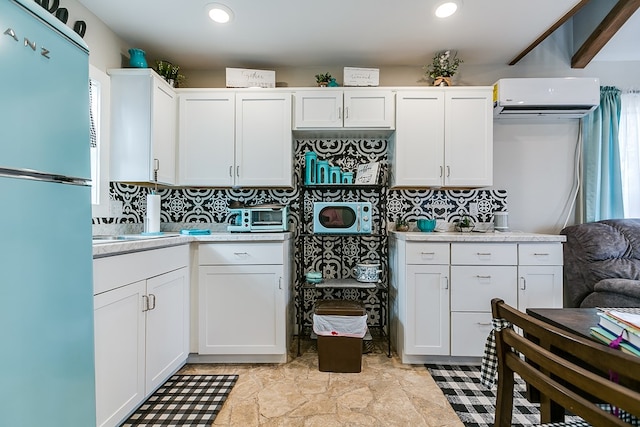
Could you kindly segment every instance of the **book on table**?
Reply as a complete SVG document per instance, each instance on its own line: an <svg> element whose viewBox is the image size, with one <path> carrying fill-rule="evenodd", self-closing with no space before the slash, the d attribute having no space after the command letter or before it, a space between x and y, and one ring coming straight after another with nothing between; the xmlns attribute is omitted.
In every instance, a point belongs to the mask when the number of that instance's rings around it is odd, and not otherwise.
<svg viewBox="0 0 640 427"><path fill-rule="evenodd" d="M590 327L590 334L600 341L608 345L613 341L618 337L600 326ZM640 349L639 349L627 342L623 341L619 345L620 350L628 354L640 357Z"/></svg>
<svg viewBox="0 0 640 427"><path fill-rule="evenodd" d="M609 332L617 337L622 335L622 339L635 347L635 348L640 349L640 327L637 327L635 322L637 322L636 318L640 318L637 314L622 312L614 310L608 310L610 311L598 312L599 319L598 326Z"/></svg>

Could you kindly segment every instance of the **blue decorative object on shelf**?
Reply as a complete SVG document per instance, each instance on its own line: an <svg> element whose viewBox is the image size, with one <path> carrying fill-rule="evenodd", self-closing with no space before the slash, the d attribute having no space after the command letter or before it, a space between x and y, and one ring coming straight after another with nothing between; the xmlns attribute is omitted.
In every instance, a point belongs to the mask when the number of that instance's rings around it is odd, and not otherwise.
<svg viewBox="0 0 640 427"><path fill-rule="evenodd" d="M352 184L353 182L353 172L344 172L342 173L341 182L344 184Z"/></svg>
<svg viewBox="0 0 640 427"><path fill-rule="evenodd" d="M329 171L329 183L334 184L340 184L341 182L341 171L340 167L336 166L330 166Z"/></svg>
<svg viewBox="0 0 640 427"><path fill-rule="evenodd" d="M336 79L334 78L330 78L330 80L327 86L330 87L338 87L339 85L336 81Z"/></svg>
<svg viewBox="0 0 640 427"><path fill-rule="evenodd" d="M317 167L316 184L326 184L330 183L329 176L329 164L327 160L317 160Z"/></svg>
<svg viewBox="0 0 640 427"><path fill-rule="evenodd" d="M132 48L128 50L130 55L129 66L136 68L148 68L147 62L145 56L145 51L140 49Z"/></svg>
<svg viewBox="0 0 640 427"><path fill-rule="evenodd" d="M317 155L314 151L310 151L305 153L305 185L312 185L317 183Z"/></svg>

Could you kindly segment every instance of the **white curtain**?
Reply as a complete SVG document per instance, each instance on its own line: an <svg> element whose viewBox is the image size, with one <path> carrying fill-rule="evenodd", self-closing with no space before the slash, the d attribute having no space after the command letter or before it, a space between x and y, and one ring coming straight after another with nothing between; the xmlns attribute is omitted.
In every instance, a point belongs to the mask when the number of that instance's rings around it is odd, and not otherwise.
<svg viewBox="0 0 640 427"><path fill-rule="evenodd" d="M621 95L621 113L619 131L620 157L624 213L624 217L629 218L640 218L640 92L636 91L630 91Z"/></svg>

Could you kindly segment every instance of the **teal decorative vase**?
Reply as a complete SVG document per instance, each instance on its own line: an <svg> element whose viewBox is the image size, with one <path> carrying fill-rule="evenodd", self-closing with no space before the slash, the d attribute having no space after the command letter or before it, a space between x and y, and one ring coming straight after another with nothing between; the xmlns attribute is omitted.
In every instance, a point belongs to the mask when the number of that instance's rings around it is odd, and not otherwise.
<svg viewBox="0 0 640 427"><path fill-rule="evenodd" d="M138 68L148 68L147 62L145 56L145 51L138 49L132 48L128 50L130 55L130 59L129 64L131 67Z"/></svg>

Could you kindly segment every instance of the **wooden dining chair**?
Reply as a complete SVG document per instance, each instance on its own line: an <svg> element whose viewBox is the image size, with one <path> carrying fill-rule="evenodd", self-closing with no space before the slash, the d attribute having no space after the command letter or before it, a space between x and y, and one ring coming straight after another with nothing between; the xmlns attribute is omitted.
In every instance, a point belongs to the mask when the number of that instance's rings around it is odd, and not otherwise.
<svg viewBox="0 0 640 427"><path fill-rule="evenodd" d="M540 392L540 424L557 422L553 425L592 425L597 427L640 425L640 358L565 331L530 316L508 305L502 299L492 299L492 317L508 321L513 326L496 332L495 336L498 361L498 381L494 427L510 427L512 418L514 383L514 373L518 374L526 383ZM589 424L570 422L563 424L565 412L578 416Z"/></svg>

